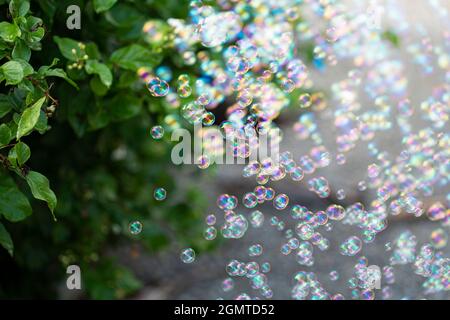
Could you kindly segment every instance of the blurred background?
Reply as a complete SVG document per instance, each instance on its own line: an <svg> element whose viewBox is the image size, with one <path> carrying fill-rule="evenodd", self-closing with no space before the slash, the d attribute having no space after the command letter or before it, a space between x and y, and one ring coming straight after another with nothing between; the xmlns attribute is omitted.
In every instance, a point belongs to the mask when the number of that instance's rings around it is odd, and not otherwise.
<svg viewBox="0 0 450 320"><path fill-rule="evenodd" d="M250 228L243 239L206 241L203 236L206 215L219 213L216 202L218 196L225 193L241 197L256 186L256 181L242 177L242 165L218 165L202 171L193 165L174 166L170 159L172 144L169 134L157 142L149 136L151 126L179 120L176 110L163 100L150 96L137 72L142 67L153 69L160 65L169 66L175 78L180 74L188 74L193 82L199 75L194 66L186 66L174 47L168 18L188 19L189 1L168 0L108 1L30 1L30 11L25 16L38 16L45 31L40 47L32 51L28 62L36 70L58 58L57 63L78 86L79 91L61 77L49 79L46 87L59 104L43 130L25 138L32 152L27 167L45 174L58 199L56 214L58 221L54 222L45 204L31 199L32 195L23 182L6 168L2 168L2 174L10 176L30 202L34 213L19 223L2 220L14 243L14 256L0 249L0 298L119 299L234 299L239 293L252 291L248 281L236 281L234 291L222 291L222 282L228 278L225 268L231 259L248 261L248 246L261 243L265 254L253 259L261 263L269 261L271 268L268 278L275 299L290 299L295 273L306 270L314 271L328 292L352 296L347 281L354 273L354 267L361 255L350 257L339 254L339 244L355 233L355 229L339 223L326 233L331 245L327 251L315 251L314 267L299 266L293 255L285 256L279 251L286 235L270 225L269 218L280 214L269 204L257 208L266 215L266 222L261 229ZM436 16L436 9L427 1L398 1L398 5L411 26L421 24L421 28L410 28L406 39L396 32L395 21L382 20L382 28L394 60L402 60L410 100L413 105L419 105L445 77L445 72L437 69L426 75L413 60L407 44L420 43L424 37L423 28L432 43L442 43L445 26ZM286 179L268 183L272 188L289 196L291 204L302 204L312 211L323 210L336 201L345 206L360 202L367 205L376 197L370 189L360 191L358 184L364 177L371 160L366 145L361 145L349 152L346 165L323 168L321 172L329 181L333 194L328 199L320 199L303 184ZM430 233L441 226L423 217L399 216L389 217L389 225L370 245L364 244L362 253L371 265L388 266L394 243L403 232L409 230L417 237L417 248L430 241ZM395 282L390 285L390 299L450 299L449 290L425 295L423 287L424 278L416 274L412 264L395 267ZM331 98L333 84L346 78L353 65L344 61L325 70L316 64L311 53L311 44L307 44L305 50L298 53L308 66L314 89ZM280 149L291 151L296 160L313 146L298 139L293 128L300 114L297 108L288 108L276 122L285 133ZM26 86L1 86L2 95L19 106L0 118L2 122L13 121L14 113L21 114L25 101ZM336 154L332 112L319 112L316 121L325 144L332 154ZM102 72L90 72L84 60L69 54L81 41L85 46L83 53L105 64L112 78L112 84L105 84ZM402 134L398 128L377 136L378 147L390 154L398 154ZM81 266L83 290L75 292L66 288L66 267L72 264ZM81 30L66 29L67 7L76 4L82 9ZM185 264L180 259L180 250L193 247L198 255L193 263ZM427 199L426 208L438 201L446 202L447 187ZM2 0L0 21L11 21L10 2ZM144 227L139 235L129 234L129 223L139 220ZM166 201L154 200L153 193L158 186L167 189ZM151 39L142 34L143 27L150 19L155 27ZM359 97L362 109L374 103L361 93ZM139 61L139 53L133 44L145 49L145 62ZM337 189L345 189L346 199L336 199ZM286 219L286 229L295 229L294 221ZM239 212L247 216L252 210L239 206ZM330 271L337 271L340 279L330 280ZM446 257L450 254L450 249L448 245L440 249ZM442 0L441 5L450 11L450 1ZM419 129L423 125L419 119L411 125ZM376 299L382 299L382 292L375 291ZM330 98L327 102L331 110L334 101ZM124 47L129 51L117 54ZM304 20L310 13L304 11ZM216 5L212 0L203 2Z"/></svg>

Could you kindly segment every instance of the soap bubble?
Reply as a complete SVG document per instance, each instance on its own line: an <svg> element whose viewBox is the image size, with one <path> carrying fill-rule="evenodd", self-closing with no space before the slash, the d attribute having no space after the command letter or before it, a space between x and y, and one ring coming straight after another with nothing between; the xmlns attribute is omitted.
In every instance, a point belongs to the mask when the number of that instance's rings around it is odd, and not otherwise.
<svg viewBox="0 0 450 320"><path fill-rule="evenodd" d="M162 201L166 198L167 194L167 192L164 188L160 187L159 187L154 190L154 198L158 201Z"/></svg>
<svg viewBox="0 0 450 320"><path fill-rule="evenodd" d="M195 251L191 248L186 248L188 249L183 249L180 255L180 257L183 263L189 264L195 261L195 256L196 258Z"/></svg>
<svg viewBox="0 0 450 320"><path fill-rule="evenodd" d="M153 139L158 140L162 138L164 134L164 130L162 126L161 126L158 125L151 128L151 135Z"/></svg>
<svg viewBox="0 0 450 320"><path fill-rule="evenodd" d="M352 236L343 242L340 246L340 252L342 255L353 256L357 254L361 251L362 246L362 242L358 237L354 236Z"/></svg>
<svg viewBox="0 0 450 320"><path fill-rule="evenodd" d="M129 224L129 230L132 235L136 235L141 233L142 232L143 226L141 222L139 221L134 221Z"/></svg>

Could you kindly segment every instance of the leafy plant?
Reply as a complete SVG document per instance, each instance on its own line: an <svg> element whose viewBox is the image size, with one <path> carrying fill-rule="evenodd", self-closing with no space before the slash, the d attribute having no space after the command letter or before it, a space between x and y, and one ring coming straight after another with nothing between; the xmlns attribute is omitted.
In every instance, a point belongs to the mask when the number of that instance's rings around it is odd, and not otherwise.
<svg viewBox="0 0 450 320"><path fill-rule="evenodd" d="M142 67L152 69L162 62L176 67L178 58L171 44L171 29L162 18L187 15L187 1L129 1L103 0L84 1L48 0L34 1L22 0L0 1L0 210L0 244L5 250L0 253L0 262L4 271L0 277L0 297L51 297L56 295L57 284L64 278L66 265L80 264L87 295L94 298L121 298L135 291L141 285L130 271L116 264L114 257L106 255L107 249L129 238L128 225L133 220L140 220L144 226L143 232L137 237L145 248L152 251L164 248L174 239L202 250L209 248L200 237L198 219L202 213L202 196L195 188L174 186L175 172L169 173L170 142L166 140L154 143L147 132L152 125L163 122L168 115L178 116L162 99L150 97L136 71ZM82 30L66 29L67 7L74 4L82 9ZM150 19L155 21L163 37L154 42L142 33L143 24ZM171 194L182 195L160 203L152 198L153 189L161 185Z"/></svg>

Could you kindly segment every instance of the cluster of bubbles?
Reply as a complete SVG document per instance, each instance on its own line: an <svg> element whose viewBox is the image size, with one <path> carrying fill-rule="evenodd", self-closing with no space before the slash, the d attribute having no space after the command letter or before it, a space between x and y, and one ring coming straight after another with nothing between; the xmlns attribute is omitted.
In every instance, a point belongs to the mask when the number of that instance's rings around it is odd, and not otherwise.
<svg viewBox="0 0 450 320"><path fill-rule="evenodd" d="M277 247L286 261L292 256L301 270L295 274L291 294L292 299L393 299L396 269L411 264L416 275L424 278L423 294L434 294L450 290L450 260L446 255L450 222L450 136L448 132L450 113L450 27L448 12L439 0L429 1L429 6L445 26L442 43L437 43L422 25L410 25L396 1L387 0L382 7L375 1L350 1L351 5L331 0L298 0L218 1L214 6L200 0L191 0L188 19L167 19L167 26L150 20L142 29L149 41L170 42L178 57L177 63L195 71L188 74L177 74L164 64L153 70L141 67L137 72L153 97L160 98L168 113L160 124L149 129L153 140L163 139L165 131L202 124L203 152L199 160L199 169L210 168L214 157L222 155L222 141L230 142L233 158L246 160L241 177L254 179L256 186L240 195L221 194L216 201L218 212L206 216L203 237L209 241L221 238L232 240L243 239L250 231L265 234L271 227L283 235L283 242ZM226 267L227 278L221 283L224 294L231 294L240 278L247 280L251 292L239 292L233 296L237 300L272 298L276 293L270 285L270 272L278 266L262 260L271 252L262 244L253 242L247 249L249 261L230 260ZM365 250L375 246L379 235L398 219L424 219L436 225L420 248L418 236L411 230L401 231L397 238L385 244L380 254L389 255L384 266L375 269L364 256ZM416 103L408 90L408 60L419 67L424 78L433 75L433 90ZM341 270L330 269L324 278L313 269L324 253L331 255L330 248L337 251L340 259L358 259L351 276ZM274 145L283 142L291 130L300 148L252 160L264 135L268 135ZM341 63L348 71L328 86L324 92L318 92L313 82L316 78L332 80L333 67ZM326 203L322 210L313 210L297 202L296 185L302 193L310 191L316 201ZM333 292L325 290L327 280L335 282L347 281L347 292ZM351 161L355 154L367 156L363 174L351 168L359 166ZM194 263L196 253L189 247L180 253L183 263ZM333 244L329 235L335 229L350 232ZM350 167L349 176L337 182L332 174ZM139 234L143 228L137 220L129 225L130 234ZM154 190L154 198L159 201L166 199L166 192L162 187ZM279 124L296 115L291 128L281 131ZM407 49L401 60L396 49L399 45ZM165 39L163 28L171 29L172 38ZM355 195L362 195L365 203L354 201ZM212 134L215 127L221 133L219 140ZM420 41L410 35L419 31ZM350 190L347 182L357 181ZM378 20L383 13L383 26Z"/></svg>

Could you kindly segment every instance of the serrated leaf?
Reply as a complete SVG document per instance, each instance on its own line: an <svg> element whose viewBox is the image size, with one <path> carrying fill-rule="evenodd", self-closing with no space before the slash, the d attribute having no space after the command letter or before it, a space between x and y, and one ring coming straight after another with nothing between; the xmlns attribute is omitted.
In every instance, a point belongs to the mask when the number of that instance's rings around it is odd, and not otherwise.
<svg viewBox="0 0 450 320"><path fill-rule="evenodd" d="M14 247L13 242L10 235L3 225L4 224L0 223L0 245L6 249L11 256L13 256Z"/></svg>
<svg viewBox="0 0 450 320"><path fill-rule="evenodd" d="M57 199L54 193L50 188L49 182L46 177L39 173L34 171L29 171L25 178L30 188L34 198L47 202L47 204L55 220L54 211L56 207L57 203Z"/></svg>
<svg viewBox="0 0 450 320"><path fill-rule="evenodd" d="M2 65L0 68L6 80L6 84L9 85L15 85L19 83L20 83L24 76L23 67L22 69L22 64L16 61L9 61Z"/></svg>
<svg viewBox="0 0 450 320"><path fill-rule="evenodd" d="M106 11L110 9L117 1L118 0L94 0L93 2L95 11L98 13Z"/></svg>
<svg viewBox="0 0 450 320"><path fill-rule="evenodd" d="M140 45L133 44L126 47L115 50L111 56L111 61L121 67L128 70L137 71L141 67L150 67L154 66L159 63L160 57L148 49Z"/></svg>
<svg viewBox="0 0 450 320"><path fill-rule="evenodd" d="M18 128L16 136L17 140L18 140L23 136L27 134L32 131L37 122L38 121L41 109L42 106L45 101L45 97L43 97L40 99L34 104L23 112L18 125Z"/></svg>
<svg viewBox="0 0 450 320"><path fill-rule="evenodd" d="M5 174L0 174L0 214L4 216L8 221L13 222L18 222L23 220L32 214L32 209L30 204L27 198L18 188L15 182L10 176Z"/></svg>
<svg viewBox="0 0 450 320"><path fill-rule="evenodd" d="M110 87L112 83L113 77L111 72L109 68L104 64L96 60L88 60L85 65L85 69L88 74L97 74L100 78L100 79L105 86Z"/></svg>
<svg viewBox="0 0 450 320"><path fill-rule="evenodd" d="M13 42L16 38L21 36L21 31L19 27L17 25L6 22L0 22L0 38L7 42Z"/></svg>

